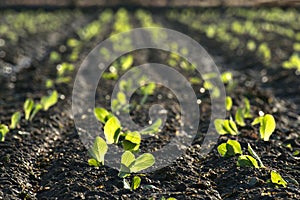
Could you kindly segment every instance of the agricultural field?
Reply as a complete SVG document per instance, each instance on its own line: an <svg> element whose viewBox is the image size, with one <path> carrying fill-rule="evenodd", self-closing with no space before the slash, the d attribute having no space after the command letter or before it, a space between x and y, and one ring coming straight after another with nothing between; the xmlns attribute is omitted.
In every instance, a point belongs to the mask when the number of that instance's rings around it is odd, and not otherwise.
<svg viewBox="0 0 300 200"><path fill-rule="evenodd" d="M300 199L300 12L299 8L160 8L149 8L122 8L57 9L49 10L37 9L1 10L0 19L0 199L170 199ZM88 110L89 115L74 114L74 96L88 94L92 89L88 79L81 90L74 89L79 82L77 76L86 72L79 69L94 48L102 41L111 37L117 40L112 47L116 51L124 52L131 49L134 41L114 36L133 29L156 27L151 39L159 41L165 37L162 27L177 31L197 41L212 58L221 73L198 73L196 64L189 61L185 56L194 53L194 49L181 48L180 41L171 41L169 51L153 48L133 50L114 59L108 49L102 47L97 53L97 57L106 61L113 60L99 78L94 97L94 108ZM167 86L151 82L150 76L168 79L151 68L152 62L167 65L187 80L195 95L194 110L182 113L181 103L176 91L181 91L179 96L188 94L184 86L175 82ZM173 161L167 154L158 156L155 152L170 144L183 151ZM77 127L88 121L90 116L94 116L88 124L98 130L96 135ZM143 70L132 71L135 67L146 64L150 74L142 76ZM185 145L180 138L189 137L193 128L197 133L191 136L191 145ZM224 117L213 118L214 109L223 109ZM221 108L213 106L213 101L224 96ZM121 149L121 154L112 159L112 149ZM195 129L185 118L194 119L198 115ZM208 146L204 145L211 133L215 139ZM131 69L133 74L131 79L122 79ZM110 160L117 161L117 168L110 167ZM215 85L218 80L222 83L224 91ZM91 137L90 143L86 146L84 137ZM201 153L206 146L209 151L205 154ZM115 87L119 88L117 94L113 95ZM156 164L163 166L154 170ZM84 100L81 108L86 109ZM155 120L151 114L160 117ZM137 38L140 42L145 38ZM192 99L189 95L185 100Z"/></svg>

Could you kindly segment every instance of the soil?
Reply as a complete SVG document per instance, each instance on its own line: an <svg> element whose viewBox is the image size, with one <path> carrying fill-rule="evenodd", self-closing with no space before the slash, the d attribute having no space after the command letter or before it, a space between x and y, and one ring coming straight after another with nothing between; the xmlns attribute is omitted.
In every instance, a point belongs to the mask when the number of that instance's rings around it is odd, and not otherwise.
<svg viewBox="0 0 300 200"><path fill-rule="evenodd" d="M71 98L73 83L56 85L60 98L57 104L46 112L39 112L32 122L28 122L22 119L19 128L10 132L3 143L0 143L1 152L0 157L0 199L143 199L167 197L173 197L180 199L300 199L300 192L299 188L300 176L299 157L293 155L294 150L300 150L300 139L299 135L300 127L300 95L299 90L300 80L293 70L286 70L279 67L268 68L253 55L246 51L242 53L230 50L223 44L208 38L203 34L178 22L166 19L166 9L152 10L155 21L165 26L182 32L197 40L209 53L215 60L221 71L232 71L237 84L236 88L228 94L234 99L234 110L241 104L243 97L249 97L254 115L261 111L274 115L277 123L276 129L269 142L264 142L259 139L258 129L249 125L240 129L241 134L237 137L229 136L220 136L216 145L210 153L203 157L200 153L203 136L199 134L186 152L170 165L159 170L145 174L142 178L141 188L133 192L123 189L123 181L118 176L118 171L105 166L98 169L89 166L87 161L90 157L86 149L81 142L74 124L71 108ZM0 73L0 122L9 124L12 113L22 109L25 99L31 97L36 100L49 92L44 85L44 81L50 77L55 77L56 70L54 64L49 61L49 53L54 49L58 49L65 44L68 38L75 37L76 30L93 19L98 17L99 10L82 10L82 15L75 20L71 19L56 32L58 42L48 45L48 33L40 33L22 38L25 42L21 42L17 45L8 45L2 50L7 52L7 57L1 58L0 62L15 66L14 57L19 56L17 52L24 52L32 61L28 67L9 73ZM154 103L158 101L165 106L169 113L166 125L157 137L153 137L143 143L142 151L153 151L167 143L174 135L180 124L175 116L181 113L176 97L168 95L171 91L162 87L150 96L144 108L130 112L134 121L142 125L146 125L149 119L147 110ZM237 157L231 158L222 158L218 153L216 148L219 143L226 142L228 138L237 138L246 152L248 142L254 148L268 169L241 168L236 165ZM202 102L199 106L201 113L199 133L205 132L208 128L210 116L210 104L209 93L198 94ZM136 64L151 61L164 63L164 52L140 51ZM270 168L278 171L288 183L287 188L277 187L267 182L270 178ZM111 30L110 24L97 39L88 43L80 56L84 58L95 45L104 38L108 37ZM103 82L104 88L98 88L96 97L104 96L110 94L116 81L107 80ZM108 107L108 102L97 97L96 105ZM134 27L139 27L137 20L131 15ZM37 56L41 50L38 44L43 44L44 54ZM194 76L193 73L181 71L188 78ZM195 85L194 90L198 91L202 85ZM82 59L74 64L78 69ZM292 145L293 151L286 147L287 143ZM63 52L63 61L67 56L68 52ZM72 15L72 10L61 10ZM267 77L267 82L263 81L261 77ZM278 34L276 40L282 40ZM3 64L0 69L5 69Z"/></svg>

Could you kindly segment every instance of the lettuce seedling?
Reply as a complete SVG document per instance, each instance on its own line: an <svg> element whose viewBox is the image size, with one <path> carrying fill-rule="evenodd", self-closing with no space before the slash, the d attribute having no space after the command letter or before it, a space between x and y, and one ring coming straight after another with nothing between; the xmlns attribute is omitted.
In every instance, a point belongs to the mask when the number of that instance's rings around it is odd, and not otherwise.
<svg viewBox="0 0 300 200"><path fill-rule="evenodd" d="M139 188L141 182L141 178L138 176L134 176L132 180L131 186L129 183L125 178L123 179L124 189L128 189L132 191L133 190L137 190L135 189Z"/></svg>
<svg viewBox="0 0 300 200"><path fill-rule="evenodd" d="M52 106L56 104L58 100L58 94L56 90L55 90L48 96L43 96L40 101L40 105L41 104L44 111L46 111Z"/></svg>
<svg viewBox="0 0 300 200"><path fill-rule="evenodd" d="M15 129L18 125L21 118L21 114L18 110L18 112L16 112L12 115L11 119L11 123L9 128L11 129Z"/></svg>
<svg viewBox="0 0 300 200"><path fill-rule="evenodd" d="M136 132L127 132L125 135L125 137L123 141L122 142L124 150L127 151L125 150L132 151L138 151L138 150L140 146L141 141L141 137L140 133L139 133L135 131Z"/></svg>
<svg viewBox="0 0 300 200"><path fill-rule="evenodd" d="M217 148L219 153L222 157L229 157L233 156L237 154L242 154L242 151L241 146L239 142L235 140L229 140L225 143L220 144Z"/></svg>
<svg viewBox="0 0 300 200"><path fill-rule="evenodd" d="M107 154L108 147L106 143L101 137L97 136L92 147L89 149L90 155L91 153L92 158L88 160L89 165L91 166L100 167L98 166L104 165L104 159L106 152Z"/></svg>
<svg viewBox="0 0 300 200"><path fill-rule="evenodd" d="M251 109L251 106L248 98L244 98L244 102L245 106L243 110L243 117L246 118L252 118L253 117L251 113L250 114Z"/></svg>
<svg viewBox="0 0 300 200"><path fill-rule="evenodd" d="M95 109L94 107L94 114L97 119L102 123L105 124L110 118L114 116L114 115L105 109L100 107L96 107Z"/></svg>
<svg viewBox="0 0 300 200"><path fill-rule="evenodd" d="M229 134L233 135L237 135L239 133L236 125L234 121L230 119L228 120L218 119L217 118L214 122L215 127L217 132L221 135Z"/></svg>
<svg viewBox="0 0 300 200"><path fill-rule="evenodd" d="M287 183L282 177L279 173L273 170L271 172L271 181L273 184L280 185L284 187L288 186L287 185Z"/></svg>
<svg viewBox="0 0 300 200"><path fill-rule="evenodd" d="M226 97L225 106L227 111L230 111L232 107L233 103L232 100L233 99L229 96Z"/></svg>
<svg viewBox="0 0 300 200"><path fill-rule="evenodd" d="M239 157L237 162L237 166L242 167L252 167L259 168L259 166L256 160L252 156L248 155L242 155L240 156Z"/></svg>
<svg viewBox="0 0 300 200"><path fill-rule="evenodd" d="M259 165L259 167L264 168L265 168L265 167L260 158L257 154L252 148L250 144L248 142L248 152L258 161Z"/></svg>
<svg viewBox="0 0 300 200"><path fill-rule="evenodd" d="M274 117L272 115L268 114L266 114L266 115L255 118L253 122L252 121L252 125L256 125L256 124L260 123L260 137L265 141L269 141L270 136L271 136L274 131L276 127L276 123Z"/></svg>
<svg viewBox="0 0 300 200"><path fill-rule="evenodd" d="M127 104L126 97L125 93L121 92L118 92L117 94L117 98L112 100L112 105L111 103L112 109L112 111L115 112L119 110L121 110L125 112L129 112L129 108L130 106L131 105Z"/></svg>
<svg viewBox="0 0 300 200"><path fill-rule="evenodd" d="M130 173L136 173L150 167L155 163L155 159L153 155L149 153L145 153L140 156L137 158L135 158L134 154L129 151L125 151L122 156L121 161L121 167L119 173L119 177L124 178L130 175Z"/></svg>
<svg viewBox="0 0 300 200"><path fill-rule="evenodd" d="M159 129L162 124L162 120L161 119L157 119L154 123L144 129L139 132L142 134L152 134L160 131L159 130Z"/></svg>
<svg viewBox="0 0 300 200"><path fill-rule="evenodd" d="M140 90L143 95L143 97L140 102L141 105L143 105L146 101L149 95L152 95L154 93L156 86L156 84L152 82L146 85L141 87Z"/></svg>
<svg viewBox="0 0 300 200"><path fill-rule="evenodd" d="M105 123L104 128L104 133L106 140L107 144L109 144L118 143L121 129L121 125L119 121L116 117L112 117Z"/></svg>
<svg viewBox="0 0 300 200"><path fill-rule="evenodd" d="M34 101L31 99L26 99L26 100L23 107L24 109L25 115L25 119L28 120L29 120L30 115L32 110L34 106Z"/></svg>
<svg viewBox="0 0 300 200"><path fill-rule="evenodd" d="M0 142L4 142L5 141L5 137L6 135L9 131L9 130L8 126L4 125L5 124L0 124Z"/></svg>
<svg viewBox="0 0 300 200"><path fill-rule="evenodd" d="M34 109L29 119L31 122L35 116L43 107L40 103L36 103L34 106Z"/></svg>
<svg viewBox="0 0 300 200"><path fill-rule="evenodd" d="M240 126L246 126L246 124L244 120L244 114L242 109L240 108L238 108L235 115L235 119L236 123Z"/></svg>

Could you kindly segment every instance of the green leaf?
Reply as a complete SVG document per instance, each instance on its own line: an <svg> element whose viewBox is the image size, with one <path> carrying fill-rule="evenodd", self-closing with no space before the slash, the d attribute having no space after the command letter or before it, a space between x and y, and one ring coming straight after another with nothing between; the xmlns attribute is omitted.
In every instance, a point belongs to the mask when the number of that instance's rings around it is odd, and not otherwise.
<svg viewBox="0 0 300 200"><path fill-rule="evenodd" d="M129 151L125 151L122 155L121 160L121 166L118 176L122 178L124 178L130 175L131 172L129 166L134 162L135 158L134 154Z"/></svg>
<svg viewBox="0 0 300 200"><path fill-rule="evenodd" d="M161 119L157 119L154 123L142 130L141 129L141 134L151 134L159 132L159 129L162 123L162 120Z"/></svg>
<svg viewBox="0 0 300 200"><path fill-rule="evenodd" d="M276 123L274 117L272 115L268 114L266 114L263 118L262 122L261 123L260 130L261 138L265 141L269 141L270 136L271 136L274 131L276 127Z"/></svg>
<svg viewBox="0 0 300 200"><path fill-rule="evenodd" d="M129 56L123 57L121 59L121 69L124 71L128 69L132 66L134 60L132 55L127 55Z"/></svg>
<svg viewBox="0 0 300 200"><path fill-rule="evenodd" d="M155 159L153 155L149 153L145 153L140 156L131 164L129 168L130 168L130 171L135 173L148 168L152 166L155 162Z"/></svg>
<svg viewBox="0 0 300 200"><path fill-rule="evenodd" d="M117 95L117 97L119 104L124 105L126 104L126 95L122 92L118 92Z"/></svg>
<svg viewBox="0 0 300 200"><path fill-rule="evenodd" d="M9 128L11 129L15 129L19 123L19 122L21 118L21 113L20 112L16 112L12 115L11 119L11 123Z"/></svg>
<svg viewBox="0 0 300 200"><path fill-rule="evenodd" d="M103 165L104 165L104 157L107 152L108 148L107 144L106 143L101 137L97 136L92 147L89 151L92 157L99 163Z"/></svg>
<svg viewBox="0 0 300 200"><path fill-rule="evenodd" d="M152 82L146 85L147 86L142 86L140 89L142 93L142 94L147 95L152 95L154 93L156 86L156 84Z"/></svg>
<svg viewBox="0 0 300 200"><path fill-rule="evenodd" d="M221 74L221 79L224 84L228 84L231 80L232 82L233 76L231 72L230 72L225 72Z"/></svg>
<svg viewBox="0 0 300 200"><path fill-rule="evenodd" d="M119 120L115 117L113 116L108 120L104 126L104 132L107 144L117 143L118 142L119 134L121 130L121 126Z"/></svg>
<svg viewBox="0 0 300 200"><path fill-rule="evenodd" d="M241 146L239 142L235 140L228 140L227 143L223 143L219 145L217 149L218 149L219 154L223 157L229 157L233 156L237 154L242 154L242 151Z"/></svg>
<svg viewBox="0 0 300 200"><path fill-rule="evenodd" d="M134 154L129 151L125 151L122 155L121 160L121 164L122 164L127 167L128 167L135 161L135 157Z"/></svg>
<svg viewBox="0 0 300 200"><path fill-rule="evenodd" d="M134 132L130 132L126 133L125 140L127 140L131 142L136 144L140 144L141 140L141 135L136 131Z"/></svg>
<svg viewBox="0 0 300 200"><path fill-rule="evenodd" d="M25 103L24 103L23 107L25 114L25 119L28 120L29 120L30 114L34 106L34 101L31 99L26 99Z"/></svg>
<svg viewBox="0 0 300 200"><path fill-rule="evenodd" d="M95 109L94 107L94 114L97 119L104 124L105 123L109 120L108 119L112 117L114 115L112 114L105 109L100 107L96 107Z"/></svg>
<svg viewBox="0 0 300 200"><path fill-rule="evenodd" d="M244 118L252 118L253 117L251 113L250 112L251 108L249 100L246 98L244 98L244 99L245 108L243 110L243 114Z"/></svg>
<svg viewBox="0 0 300 200"><path fill-rule="evenodd" d="M6 134L10 131L9 130L8 126L4 125L5 124L0 124L0 142L3 142L5 139Z"/></svg>
<svg viewBox="0 0 300 200"><path fill-rule="evenodd" d="M264 117L259 116L261 117L256 117L251 124L251 125L255 126L254 125L261 123L261 122L263 118Z"/></svg>
<svg viewBox="0 0 300 200"><path fill-rule="evenodd" d="M233 102L232 103L232 98L228 96L227 95L225 104L226 106L226 110L229 111L231 110Z"/></svg>
<svg viewBox="0 0 300 200"><path fill-rule="evenodd" d="M63 63L59 65L58 64L57 71L57 76L59 77L64 76L67 72L71 72L74 71L75 68L73 64L64 62L65 63Z"/></svg>
<svg viewBox="0 0 300 200"><path fill-rule="evenodd" d="M238 166L241 167L252 167L259 168L259 166L256 160L252 156L248 155L242 155L240 156L239 157L237 163Z"/></svg>
<svg viewBox="0 0 300 200"><path fill-rule="evenodd" d="M34 109L31 115L30 116L29 120L32 121L32 120L38 112L39 111L42 109L42 105L40 103L36 103L38 104L35 104Z"/></svg>
<svg viewBox="0 0 300 200"><path fill-rule="evenodd" d="M216 119L214 122L215 127L217 132L221 135L228 134L228 132L224 129L223 124L224 124L224 120L222 119Z"/></svg>
<svg viewBox="0 0 300 200"><path fill-rule="evenodd" d="M241 108L238 108L235 115L235 120L237 124L241 126L245 126L246 125L244 120L243 111Z"/></svg>
<svg viewBox="0 0 300 200"><path fill-rule="evenodd" d="M132 180L131 190L132 189L133 190L137 190L135 189L139 188L141 182L141 178L138 176L134 176Z"/></svg>
<svg viewBox="0 0 300 200"><path fill-rule="evenodd" d="M271 182L278 185L283 185L281 186L285 187L287 186L287 182L283 179L281 175L275 171L272 170L271 173Z"/></svg>
<svg viewBox="0 0 300 200"><path fill-rule="evenodd" d="M88 160L88 163L90 166L99 167L101 166L101 162L100 164L96 159L92 158Z"/></svg>
<svg viewBox="0 0 300 200"><path fill-rule="evenodd" d="M223 125L223 127L227 132L228 133L232 135L237 135L238 133L237 127L234 121L230 120L224 120Z"/></svg>
<svg viewBox="0 0 300 200"><path fill-rule="evenodd" d="M222 157L226 157L225 156L227 152L227 144L225 143L220 144L217 148L217 149L219 153Z"/></svg>
<svg viewBox="0 0 300 200"><path fill-rule="evenodd" d="M58 94L56 90L54 90L49 96L45 96L41 98L40 103L42 106L44 111L46 111L52 106L56 104L58 100Z"/></svg>
<svg viewBox="0 0 300 200"><path fill-rule="evenodd" d="M123 141L122 141L124 149L124 150L128 150L137 151L139 148L141 141L141 135L137 132L128 132L125 137Z"/></svg>
<svg viewBox="0 0 300 200"><path fill-rule="evenodd" d="M230 138L227 142L227 144L232 146L235 154L242 154L242 151L241 146L239 142L235 140L230 140Z"/></svg>
<svg viewBox="0 0 300 200"><path fill-rule="evenodd" d="M260 158L257 154L252 148L250 144L248 142L248 151L257 161L258 159L259 165L260 167L265 168L265 167Z"/></svg>

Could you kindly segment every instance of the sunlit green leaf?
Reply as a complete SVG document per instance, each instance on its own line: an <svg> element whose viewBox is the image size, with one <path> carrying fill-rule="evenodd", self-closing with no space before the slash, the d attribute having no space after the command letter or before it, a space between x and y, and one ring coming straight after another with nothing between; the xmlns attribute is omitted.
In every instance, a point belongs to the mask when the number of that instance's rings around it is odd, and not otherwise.
<svg viewBox="0 0 300 200"><path fill-rule="evenodd" d="M21 113L18 111L14 113L11 118L11 123L9 128L11 129L15 129L19 123L19 122L21 118Z"/></svg>
<svg viewBox="0 0 300 200"><path fill-rule="evenodd" d="M223 143L219 145L217 149L218 149L219 154L223 157L229 157L233 156L237 154L242 154L242 150L239 142L235 140L228 140L227 143Z"/></svg>
<svg viewBox="0 0 300 200"><path fill-rule="evenodd" d="M99 163L103 165L104 165L104 157L107 152L108 148L107 144L106 143L101 137L97 136L92 147L89 150L90 153L93 158Z"/></svg>
<svg viewBox="0 0 300 200"><path fill-rule="evenodd" d="M283 179L281 175L275 171L272 170L271 173L271 182L278 185L283 185L281 186L285 187L287 186L287 182Z"/></svg>
<svg viewBox="0 0 300 200"><path fill-rule="evenodd" d="M42 109L42 105L39 103L38 103L34 105L34 108L32 114L30 116L29 120L32 121L32 120L38 112Z"/></svg>
<svg viewBox="0 0 300 200"><path fill-rule="evenodd" d="M25 119L28 120L29 120L30 114L34 106L34 101L31 99L26 99L26 100L23 107L24 109L25 115Z"/></svg>
<svg viewBox="0 0 300 200"><path fill-rule="evenodd" d="M5 139L6 134L10 131L9 130L8 126L4 125L5 124L0 124L0 142L3 142Z"/></svg>
<svg viewBox="0 0 300 200"><path fill-rule="evenodd" d="M141 129L141 134L151 134L159 132L159 129L162 123L162 120L161 119L157 119L154 123L142 130Z"/></svg>
<svg viewBox="0 0 300 200"><path fill-rule="evenodd" d="M250 114L251 108L250 103L248 99L246 98L244 98L245 109L244 107L243 112L243 117L246 118L252 118L253 117L251 113Z"/></svg>
<svg viewBox="0 0 300 200"><path fill-rule="evenodd" d="M121 69L125 71L125 70L129 69L132 65L134 60L132 55L127 55L129 56L122 57L121 60Z"/></svg>
<svg viewBox="0 0 300 200"><path fill-rule="evenodd" d="M132 180L131 190L132 189L133 190L137 190L135 189L139 188L141 182L141 178L138 176L134 176Z"/></svg>
<svg viewBox="0 0 300 200"><path fill-rule="evenodd" d="M135 173L148 168L152 166L155 162L155 159L153 155L149 153L145 153L143 154L136 159L135 160L130 166L130 171Z"/></svg>
<svg viewBox="0 0 300 200"><path fill-rule="evenodd" d="M90 166L99 167L101 166L101 162L100 164L96 159L92 158L88 160L88 163Z"/></svg>
<svg viewBox="0 0 300 200"><path fill-rule="evenodd" d="M268 114L266 114L263 118L260 128L260 130L261 138L265 141L269 141L270 136L271 136L274 131L276 127L276 123L274 117L272 115Z"/></svg>
<svg viewBox="0 0 300 200"><path fill-rule="evenodd" d="M241 108L238 108L235 115L235 120L237 124L241 126L245 126L246 125L244 120L243 111Z"/></svg>
<svg viewBox="0 0 300 200"><path fill-rule="evenodd" d="M96 107L94 110L94 114L97 119L104 124L105 123L106 123L109 118L113 117L113 114L112 114L105 109L100 107Z"/></svg>
<svg viewBox="0 0 300 200"><path fill-rule="evenodd" d="M240 156L239 157L237 163L238 166L243 167L252 167L259 168L259 166L256 160L252 156L248 155L242 155Z"/></svg>
<svg viewBox="0 0 300 200"><path fill-rule="evenodd" d="M104 128L104 132L107 144L117 143L118 142L119 134L121 130L121 126L119 121L116 117L112 117L105 123Z"/></svg>
<svg viewBox="0 0 300 200"><path fill-rule="evenodd" d="M225 104L226 106L226 110L229 111L231 110L233 102L232 104L232 98L228 96L227 95Z"/></svg>
<svg viewBox="0 0 300 200"><path fill-rule="evenodd" d="M48 96L43 96L40 101L40 103L42 106L44 111L46 111L52 106L56 104L58 100L58 94L56 90L55 90Z"/></svg>
<svg viewBox="0 0 300 200"><path fill-rule="evenodd" d="M216 119L214 122L215 128L217 132L221 135L228 134L228 132L224 129L223 124L224 124L224 120L222 119Z"/></svg>

